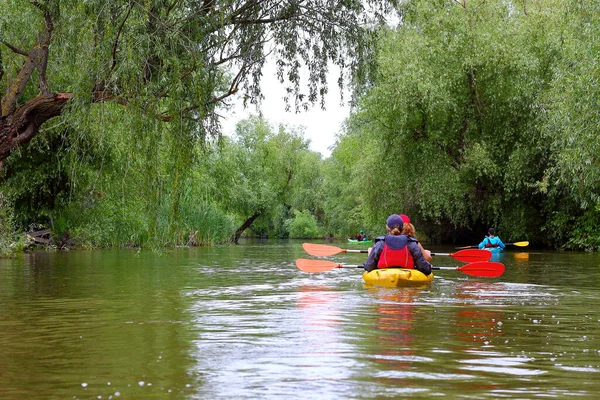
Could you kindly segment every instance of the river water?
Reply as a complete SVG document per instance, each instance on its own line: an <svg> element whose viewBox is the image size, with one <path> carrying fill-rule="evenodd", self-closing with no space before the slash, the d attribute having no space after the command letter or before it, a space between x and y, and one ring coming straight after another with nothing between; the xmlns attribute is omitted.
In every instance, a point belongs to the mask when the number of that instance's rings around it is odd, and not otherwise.
<svg viewBox="0 0 600 400"><path fill-rule="evenodd" d="M295 268L295 259L306 256L300 242L248 241L238 245L173 250L158 254L150 251L110 250L58 252L35 252L0 261L0 399L128 399L151 398L194 399L277 399L428 398L435 395L456 398L595 398L600 391L600 255L512 249L496 259L506 265L505 275L496 279L472 278L457 271L437 270L434 282L425 288L376 288L364 286L358 269L336 269L325 273L307 274ZM351 264L363 263L364 254L342 254L328 259ZM461 264L448 257L434 256L434 265L453 266ZM433 252L453 252L452 248L436 247Z"/></svg>

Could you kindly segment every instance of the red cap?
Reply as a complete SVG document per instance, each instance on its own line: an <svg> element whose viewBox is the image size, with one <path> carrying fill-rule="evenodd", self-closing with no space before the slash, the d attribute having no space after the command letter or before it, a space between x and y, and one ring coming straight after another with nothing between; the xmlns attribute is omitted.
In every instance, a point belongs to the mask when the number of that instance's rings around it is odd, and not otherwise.
<svg viewBox="0 0 600 400"><path fill-rule="evenodd" d="M403 223L409 223L411 222L409 217L407 215L401 214L400 215L401 220L402 218Z"/></svg>

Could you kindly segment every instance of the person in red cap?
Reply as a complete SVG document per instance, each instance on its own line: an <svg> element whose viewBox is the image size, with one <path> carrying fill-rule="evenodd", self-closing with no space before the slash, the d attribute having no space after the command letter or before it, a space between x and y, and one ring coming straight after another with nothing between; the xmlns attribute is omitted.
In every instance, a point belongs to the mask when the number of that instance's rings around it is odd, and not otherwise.
<svg viewBox="0 0 600 400"><path fill-rule="evenodd" d="M416 239L414 226L412 225L408 216L401 214L400 216L404 223L402 233L412 238ZM420 248L426 261L431 262L432 258L431 253L429 250L424 249L420 242L418 242Z"/></svg>
<svg viewBox="0 0 600 400"><path fill-rule="evenodd" d="M392 214L386 219L386 228L388 233L384 236L376 238L376 242L371 250L367 259L363 265L364 271L369 271L379 268L388 268L392 267L401 268L416 269L428 276L431 272L432 266L424 257L418 241L414 238L402 233L405 225L405 218L410 225L410 220L406 215L404 220L400 215Z"/></svg>

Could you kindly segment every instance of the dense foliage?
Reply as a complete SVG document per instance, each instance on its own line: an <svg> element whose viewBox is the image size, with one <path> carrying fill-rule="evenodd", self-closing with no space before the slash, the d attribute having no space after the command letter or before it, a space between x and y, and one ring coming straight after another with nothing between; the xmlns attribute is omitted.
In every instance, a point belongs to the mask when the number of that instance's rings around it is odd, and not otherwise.
<svg viewBox="0 0 600 400"><path fill-rule="evenodd" d="M98 244L179 243L197 229L199 214L188 210L197 199L208 201L212 224L224 233L230 224L219 222L231 217L218 210L234 208L223 199L218 207L206 197L211 178L197 184L197 179L206 179L204 156L214 150L209 143L219 135L220 115L227 111L226 99L242 90L245 104L259 104L261 96L260 85L261 70L268 54L276 55L278 79L287 87L289 108L302 109L322 101L327 92L326 71L331 62L341 68L340 85L359 83L368 77L373 30L394 1L305 1L241 0L127 1L20 0L0 3L0 178L8 200L3 204L14 204L17 222L9 224L19 230L43 226L52 228L56 236L75 235ZM212 242L222 236L206 235ZM306 68L308 75L303 78L300 68Z"/></svg>
<svg viewBox="0 0 600 400"><path fill-rule="evenodd" d="M474 1L415 1L404 2L400 10L401 22L396 29L387 29L380 42L377 78L359 103L333 156L339 182L363 182L359 187L336 186L340 193L349 192L343 199L327 206L325 211L330 216L374 226L394 209L412 215L424 234L436 240L476 242L489 226L494 226L505 241L528 239L539 244L579 249L600 249L600 187L598 155L600 118L598 112L598 43L600 6L582 2Z"/></svg>
<svg viewBox="0 0 600 400"><path fill-rule="evenodd" d="M242 233L251 226L256 233L266 236L273 233L280 237L287 237L290 231L284 226L295 218L300 218L304 215L302 211L315 211L319 203L309 196L302 195L309 192L319 193L318 181L314 181L310 178L319 176L320 158L308 150L308 144L300 132L290 127L280 126L277 132L262 118L253 117L238 123L234 140L224 139L220 151L214 153L210 163L210 176L216 180L213 197L218 199L228 212L239 220L239 227L233 235L233 241L237 242ZM294 211L301 212L294 215Z"/></svg>
<svg viewBox="0 0 600 400"><path fill-rule="evenodd" d="M397 4L398 23L395 27L376 25L389 2L372 9L371 20L361 1L187 1L169 3L158 0L127 2L49 0L32 3L21 1L0 4L0 91L3 95L0 122L0 225L0 249L20 247L27 241L14 232L51 227L56 246L68 246L74 241L92 246L191 245L237 240L243 235L286 238L345 237L365 228L368 237L381 234L385 217L394 211L411 215L421 239L473 244L492 225L506 242L524 240L555 248L600 251L599 68L600 4L572 0L527 1L408 0ZM278 55L278 76L288 87L288 104L299 110L325 99L328 62L337 63L352 84L356 103L331 156L325 160L309 149L301 127L273 126L258 116L239 122L234 138L219 136L219 117L227 111L226 98L242 91L246 103L260 102L260 72L268 51ZM307 86L301 86L303 65L306 70Z"/></svg>

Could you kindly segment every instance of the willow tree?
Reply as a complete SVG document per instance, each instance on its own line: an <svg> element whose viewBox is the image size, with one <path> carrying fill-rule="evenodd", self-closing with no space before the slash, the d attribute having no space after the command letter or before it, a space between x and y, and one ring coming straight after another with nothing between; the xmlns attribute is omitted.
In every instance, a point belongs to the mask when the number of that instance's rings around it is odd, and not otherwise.
<svg viewBox="0 0 600 400"><path fill-rule="evenodd" d="M375 82L361 99L349 123L348 141L359 141L368 151L343 156L358 159L357 169L364 170L366 166L375 173L364 178L360 196L364 200L367 222L383 221L391 210L407 212L421 229L430 226L438 227L437 232L447 240L463 228L483 231L488 226L500 227L504 239L525 237L539 231L544 195L534 189L542 177L547 166L550 146L540 131L540 95L551 84L560 50L553 17L561 10L557 2L537 2L533 8L529 2L509 1L447 1L412 0L401 3L401 24L382 36L377 62L378 70Z"/></svg>
<svg viewBox="0 0 600 400"><path fill-rule="evenodd" d="M44 0L34 1L17 0L0 4L0 89L2 93L0 120L0 162L40 133L41 125L65 112L70 102L86 106L98 102L110 101L121 104L124 108L142 110L144 115L166 122L190 120L202 137L218 128L216 105L243 88L244 100L255 104L261 97L259 82L263 65L268 52L277 56L278 77L288 85L289 101L298 108L317 102L327 93L326 73L329 62L341 66L343 73L360 77L367 61L371 38L372 18L380 19L388 2L374 0L368 14L363 1L285 0L174 0L112 1ZM309 69L307 89L302 86L300 70L304 64Z"/></svg>
<svg viewBox="0 0 600 400"><path fill-rule="evenodd" d="M367 74L374 29L393 0L331 2L323 0L94 0L15 0L0 3L0 180L19 172L23 176L36 162L20 156L33 147L31 141L46 154L69 152L64 146L42 146L38 140L60 131L62 137L74 138L85 146L91 130L102 131L107 121L102 112L89 112L109 105L112 114L116 105L125 120L135 119L121 133L132 152L116 151L128 158L143 154L140 170L146 173L140 186L148 189L137 198L149 218L149 236L165 229L157 214L169 215L167 225L178 225L181 196L190 177L191 165L201 153L194 146L210 136L219 134L221 115L228 109L227 99L240 94L247 105L258 104L261 98L260 78L262 66L269 55L276 57L278 78L287 88L289 107L300 109L323 100L327 92L327 67L332 63L341 67L340 85L361 82ZM104 172L101 160L90 166ZM70 184L59 187L82 187L84 183ZM61 160L51 160L61 166Z"/></svg>
<svg viewBox="0 0 600 400"><path fill-rule="evenodd" d="M235 138L225 139L220 151L213 154L215 158L211 163L211 176L219 183L213 190L214 197L219 198L222 206L240 222L238 227L232 235L232 241L237 243L242 234L259 219L272 221L280 208L285 208L288 214L294 205L300 210L307 209L297 201L297 196L316 186L307 177L313 175L321 160L312 157L313 153L308 150L308 141L304 139L302 129L280 125L277 131L264 119L254 116L237 123ZM305 162L310 158L315 162L309 165Z"/></svg>
<svg viewBox="0 0 600 400"><path fill-rule="evenodd" d="M561 40L563 55L557 69L560 71L544 99L547 106L545 124L546 140L552 145L551 162L536 189L548 195L548 241L561 244L568 248L600 251L600 229L598 223L600 216L600 117L598 111L600 104L600 88L597 83L600 75L600 67L598 63L600 26L600 4L596 2L581 2L572 0L564 2L564 12L560 15L562 30Z"/></svg>

